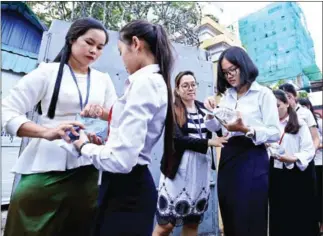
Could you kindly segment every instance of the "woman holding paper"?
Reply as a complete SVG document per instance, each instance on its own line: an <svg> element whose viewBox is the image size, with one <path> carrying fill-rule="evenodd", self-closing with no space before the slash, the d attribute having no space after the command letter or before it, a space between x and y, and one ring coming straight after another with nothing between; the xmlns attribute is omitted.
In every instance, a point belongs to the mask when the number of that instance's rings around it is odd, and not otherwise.
<svg viewBox="0 0 323 236"><path fill-rule="evenodd" d="M218 92L225 94L219 104L220 109L222 107L230 109L235 112L233 117L237 117L236 120L228 124L228 120L222 119L226 116L216 117L207 114L205 124L210 131L216 131L222 128L223 134L227 134L229 138L228 142L221 151L218 175L218 189L219 201L224 228L225 235L230 236L267 236L268 184L269 158L264 143L278 141L280 132L278 115L276 107L276 101L270 89L260 85L255 81L258 75L258 70L248 55L242 48L236 47L230 47L221 54L218 65L218 79L217 84ZM213 100L209 99L205 104L208 109L213 109L210 103ZM217 107L213 110L217 115Z"/></svg>
<svg viewBox="0 0 323 236"><path fill-rule="evenodd" d="M317 209L315 190L316 185L314 159L315 149L311 138L311 134L305 122L299 118L295 110L289 105L287 96L283 90L275 90L274 94L277 100L277 105L280 121L281 138L279 144L283 150L282 154L277 154L272 157L270 161L270 186L269 190L270 212L269 224L270 228L270 235L275 236L284 236L288 235L303 236L317 236L319 232L318 222L316 213Z"/></svg>
<svg viewBox="0 0 323 236"><path fill-rule="evenodd" d="M13 169L14 173L21 174L21 178L11 200L4 235L9 236L32 235L36 236L55 235L63 236L68 235L88 236L92 227L89 223L94 216L97 203L98 188L97 184L98 172L89 160L83 157L76 158L58 145L62 138L69 141L66 132L71 131L74 135L78 135L72 127L76 125L84 128L82 124L75 121L76 115L82 111L87 103L99 104L103 107L102 114L107 114L111 106L117 98L113 84L109 76L91 68L90 64L99 58L104 47L108 42L108 33L102 24L91 18L84 18L75 21L71 26L65 38L65 45L53 63L41 63L38 68L23 77L2 102L2 123L4 128L9 134L33 138L18 159ZM40 104L39 109L40 114L38 125L28 119L25 114L33 109L36 104Z"/></svg>

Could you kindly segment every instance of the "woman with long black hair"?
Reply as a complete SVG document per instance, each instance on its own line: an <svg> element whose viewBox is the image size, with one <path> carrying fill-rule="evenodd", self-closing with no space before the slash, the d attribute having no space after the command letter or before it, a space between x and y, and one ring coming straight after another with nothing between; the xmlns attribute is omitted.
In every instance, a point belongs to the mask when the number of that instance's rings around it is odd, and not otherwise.
<svg viewBox="0 0 323 236"><path fill-rule="evenodd" d="M164 28L160 25L141 20L136 20L128 24L121 29L118 44L119 51L126 68L130 75L126 81L124 93L113 106L111 119L110 132L107 143L103 145L88 143L87 138L82 131L79 140L74 143L82 154L90 159L96 168L103 171L99 197L99 212L96 220L95 235L100 236L110 235L121 236L130 236L134 235L143 236L152 236L153 223L157 202L157 190L148 167L151 162L151 151L165 129L164 142L164 155L169 156L173 154L173 130L174 126L170 77L173 64L173 57L171 44Z"/></svg>
<svg viewBox="0 0 323 236"><path fill-rule="evenodd" d="M277 100L277 105L280 121L281 138L279 144L282 153L274 152L271 153L277 153L270 159L270 177L269 200L270 218L269 223L271 236L284 236L288 235L303 236L318 236L319 230L317 217L316 186L314 159L315 150L307 124L303 120L298 118L296 111L289 105L287 96L283 90L275 90L274 94Z"/></svg>
<svg viewBox="0 0 323 236"><path fill-rule="evenodd" d="M65 236L70 235L89 236L91 229L90 221L94 217L97 204L98 188L97 184L98 172L92 165L90 161L82 156L77 158L59 146L58 142L63 138L69 141L65 131L72 131L74 135L78 135L73 128L74 124L83 128L82 124L75 122L76 115L87 109L94 102L102 107L100 116L105 119L111 106L117 98L113 84L109 76L90 67L92 63L100 57L104 47L108 42L108 33L102 24L93 18L83 18L75 21L68 30L63 48L53 63L41 63L38 68L23 77L2 102L2 124L7 133L21 137L29 137L31 140L18 159L13 169L13 173L22 174L11 200L4 235L8 236L31 235L37 236L52 235ZM28 119L25 114L33 109L36 104L39 104L38 108L40 115L37 124Z"/></svg>

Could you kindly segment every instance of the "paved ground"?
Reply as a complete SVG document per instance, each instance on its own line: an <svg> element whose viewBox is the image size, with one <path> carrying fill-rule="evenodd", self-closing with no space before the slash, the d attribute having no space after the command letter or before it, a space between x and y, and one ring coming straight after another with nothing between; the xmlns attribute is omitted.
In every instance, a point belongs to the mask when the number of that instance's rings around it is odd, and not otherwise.
<svg viewBox="0 0 323 236"><path fill-rule="evenodd" d="M5 210L1 210L1 236L3 235L3 231L7 215L7 211Z"/></svg>
<svg viewBox="0 0 323 236"><path fill-rule="evenodd" d="M1 236L3 236L4 225L5 225L7 214L7 210L1 210ZM203 236L215 236L215 234L202 234L204 235L200 235Z"/></svg>

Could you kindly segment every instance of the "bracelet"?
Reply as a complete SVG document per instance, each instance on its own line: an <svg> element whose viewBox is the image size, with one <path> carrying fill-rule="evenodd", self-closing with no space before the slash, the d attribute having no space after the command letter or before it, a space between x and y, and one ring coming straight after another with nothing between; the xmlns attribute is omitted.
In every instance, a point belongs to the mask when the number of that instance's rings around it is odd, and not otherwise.
<svg viewBox="0 0 323 236"><path fill-rule="evenodd" d="M85 141L84 144L83 142L79 149L80 154L82 149L86 144L87 144L91 143L89 141Z"/></svg>

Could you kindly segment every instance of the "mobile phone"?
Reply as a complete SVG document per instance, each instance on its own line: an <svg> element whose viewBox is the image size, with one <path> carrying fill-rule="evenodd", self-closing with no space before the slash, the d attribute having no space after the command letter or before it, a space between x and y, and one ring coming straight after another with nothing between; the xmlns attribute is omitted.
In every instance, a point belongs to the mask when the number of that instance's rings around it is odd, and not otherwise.
<svg viewBox="0 0 323 236"><path fill-rule="evenodd" d="M79 136L75 136L71 131L68 131L66 132L71 141L73 142L79 139ZM80 130L80 127L78 126L73 126L74 129L78 134Z"/></svg>

